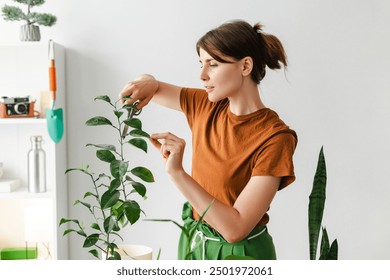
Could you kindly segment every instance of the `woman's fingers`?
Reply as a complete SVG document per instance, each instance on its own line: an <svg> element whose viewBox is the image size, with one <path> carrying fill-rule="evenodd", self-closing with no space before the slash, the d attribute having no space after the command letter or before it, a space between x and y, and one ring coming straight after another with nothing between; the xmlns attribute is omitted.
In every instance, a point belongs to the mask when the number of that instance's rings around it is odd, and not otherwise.
<svg viewBox="0 0 390 280"><path fill-rule="evenodd" d="M152 134L150 140L153 145L158 149L159 149L164 158L168 158L171 153L179 153L183 151L185 146L185 142L184 140L169 132L165 133L158 133Z"/></svg>

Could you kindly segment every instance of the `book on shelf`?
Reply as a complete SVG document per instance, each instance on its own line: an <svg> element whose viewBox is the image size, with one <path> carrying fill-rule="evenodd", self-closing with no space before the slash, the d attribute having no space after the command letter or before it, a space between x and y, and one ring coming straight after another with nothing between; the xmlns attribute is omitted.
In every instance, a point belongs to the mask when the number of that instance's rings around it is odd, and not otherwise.
<svg viewBox="0 0 390 280"><path fill-rule="evenodd" d="M17 179L0 179L0 192L11 192L17 189L20 185L20 181Z"/></svg>

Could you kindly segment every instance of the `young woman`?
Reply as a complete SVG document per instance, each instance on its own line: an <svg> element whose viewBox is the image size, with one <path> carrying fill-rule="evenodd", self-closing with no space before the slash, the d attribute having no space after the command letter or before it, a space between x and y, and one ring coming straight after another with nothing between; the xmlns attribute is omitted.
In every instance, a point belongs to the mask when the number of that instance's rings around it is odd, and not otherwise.
<svg viewBox="0 0 390 280"><path fill-rule="evenodd" d="M194 227L201 214L211 205L196 232L192 241L192 259L223 259L230 255L248 256L257 259L276 259L274 244L266 226L269 220L267 212L277 191L292 183L295 178L292 158L297 142L297 134L283 122L274 111L266 107L261 100L258 85L265 75L267 67L271 69L279 69L287 64L286 54L280 41L275 36L263 33L261 24L251 25L244 21L232 21L224 24L206 33L197 43L196 47L201 65L200 78L203 83L204 89L184 88L158 81L152 75L144 75L126 85L119 97L131 96L127 103L139 102L138 109L142 108L152 100L164 106L181 111L185 114L192 132L193 154L191 175L184 170L182 164L185 141L172 133L158 133L151 135L151 141L160 150L165 162L166 170L173 182L189 202L184 205L183 220L188 228ZM182 234L179 244L179 259L185 258L186 237Z"/></svg>

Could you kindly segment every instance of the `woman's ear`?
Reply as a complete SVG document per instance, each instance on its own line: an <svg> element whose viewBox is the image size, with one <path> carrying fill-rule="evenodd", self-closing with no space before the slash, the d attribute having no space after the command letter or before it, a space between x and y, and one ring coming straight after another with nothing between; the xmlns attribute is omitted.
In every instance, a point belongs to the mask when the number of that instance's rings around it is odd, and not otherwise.
<svg viewBox="0 0 390 280"><path fill-rule="evenodd" d="M244 57L241 61L242 61L242 72L243 76L249 76L251 74L253 67L253 59L251 57L247 56L248 57Z"/></svg>

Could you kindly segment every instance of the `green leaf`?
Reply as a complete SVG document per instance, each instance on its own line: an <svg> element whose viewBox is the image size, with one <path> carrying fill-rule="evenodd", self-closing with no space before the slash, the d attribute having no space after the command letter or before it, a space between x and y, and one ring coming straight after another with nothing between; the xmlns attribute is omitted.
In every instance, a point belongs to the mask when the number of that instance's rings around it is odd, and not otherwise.
<svg viewBox="0 0 390 280"><path fill-rule="evenodd" d="M6 5L4 5L2 9L2 13L4 20L9 21L17 21L24 20L28 17L26 15L20 8L12 6Z"/></svg>
<svg viewBox="0 0 390 280"><path fill-rule="evenodd" d="M110 170L113 177L116 178L121 179L126 174L128 167L128 162L123 161L119 160L115 160L111 162L110 166Z"/></svg>
<svg viewBox="0 0 390 280"><path fill-rule="evenodd" d="M139 219L141 211L139 204L135 201L133 200L129 200L124 202L124 208L125 214L128 220L131 224L133 224Z"/></svg>
<svg viewBox="0 0 390 280"><path fill-rule="evenodd" d="M118 119L122 117L120 116L122 116L124 112L120 111L114 111L114 113Z"/></svg>
<svg viewBox="0 0 390 280"><path fill-rule="evenodd" d="M134 138L130 140L129 139L128 143L142 150L146 153L147 153L147 149L148 147L147 143L144 139L138 138Z"/></svg>
<svg viewBox="0 0 390 280"><path fill-rule="evenodd" d="M326 259L329 251L330 246L329 241L328 235L326 229L327 228L323 228L322 230L322 234L320 250L320 260Z"/></svg>
<svg viewBox="0 0 390 280"><path fill-rule="evenodd" d="M309 235L310 251L310 259L315 261L316 257L319 236L323 215L326 197L326 182L327 180L325 159L323 151L323 147L321 147L318 160L316 172L314 178L313 184L312 191L309 197L308 218Z"/></svg>
<svg viewBox="0 0 390 280"><path fill-rule="evenodd" d="M84 201L76 200L74 204L74 205L78 204L82 204L84 206L89 209L91 209L91 205L88 203L82 202Z"/></svg>
<svg viewBox="0 0 390 280"><path fill-rule="evenodd" d="M336 238L332 243L326 259L327 260L337 260L338 258L338 243Z"/></svg>
<svg viewBox="0 0 390 280"><path fill-rule="evenodd" d="M106 209L114 205L119 199L120 195L119 191L114 191L112 192L108 190L102 196L101 201L101 205L102 209Z"/></svg>
<svg viewBox="0 0 390 280"><path fill-rule="evenodd" d="M65 174L66 174L72 171L79 171L84 173L90 176L92 176L92 174L85 169L83 168L69 168L71 169L67 169L65 172Z"/></svg>
<svg viewBox="0 0 390 280"><path fill-rule="evenodd" d="M96 116L86 121L86 125L89 126L94 126L109 125L113 126L112 125L111 121L106 118L102 116Z"/></svg>
<svg viewBox="0 0 390 280"><path fill-rule="evenodd" d="M100 96L96 96L98 97L94 98L95 102L97 100L102 100L106 102L111 104L111 101L109 97L110 96L104 95Z"/></svg>
<svg viewBox="0 0 390 280"><path fill-rule="evenodd" d="M188 238L189 234L188 231L185 227L181 225L177 222L171 219L145 219L144 221L161 222L170 222L174 224L181 229L181 230Z"/></svg>
<svg viewBox="0 0 390 280"><path fill-rule="evenodd" d="M150 135L147 133L139 129L135 129L131 131L130 132L129 134L134 137L143 137L150 138Z"/></svg>
<svg viewBox="0 0 390 280"><path fill-rule="evenodd" d="M128 119L123 121L125 124L129 126L137 129L142 130L142 124L141 120L140 120L136 118L130 118Z"/></svg>
<svg viewBox="0 0 390 280"><path fill-rule="evenodd" d="M99 259L99 254L97 250L95 249L91 250L88 252L90 253L95 257L98 259Z"/></svg>
<svg viewBox="0 0 390 280"><path fill-rule="evenodd" d="M228 256L223 259L226 260L255 260L255 258L248 256L231 255L228 255Z"/></svg>
<svg viewBox="0 0 390 280"><path fill-rule="evenodd" d="M115 190L120 187L121 181L118 179L116 178L111 181L109 189L111 192Z"/></svg>
<svg viewBox="0 0 390 280"><path fill-rule="evenodd" d="M144 167L136 167L131 170L131 173L138 177L146 182L154 182L154 178L152 172L148 169Z"/></svg>
<svg viewBox="0 0 390 280"><path fill-rule="evenodd" d="M91 225L91 229L92 227L93 229L101 231L100 226L96 223L92 223Z"/></svg>
<svg viewBox="0 0 390 280"><path fill-rule="evenodd" d="M92 196L96 197L98 196L90 192L87 192L85 193L83 198L88 198L86 197Z"/></svg>
<svg viewBox="0 0 390 280"><path fill-rule="evenodd" d="M137 193L143 197L146 195L146 187L142 184L138 182L133 181L129 184L131 184Z"/></svg>
<svg viewBox="0 0 390 280"><path fill-rule="evenodd" d="M76 232L76 230L72 229L68 229L64 231L63 236L64 236L72 232Z"/></svg>
<svg viewBox="0 0 390 280"><path fill-rule="evenodd" d="M107 234L111 232L113 229L116 223L115 218L112 216L107 217L104 221L103 226L104 224L104 229Z"/></svg>
<svg viewBox="0 0 390 280"><path fill-rule="evenodd" d="M92 246L96 244L99 239L99 234L92 234L88 236L87 236L83 245L84 248L87 248Z"/></svg>
<svg viewBox="0 0 390 280"><path fill-rule="evenodd" d="M106 162L110 163L116 159L114 154L111 151L107 150L97 150L96 153L97 158L98 158L103 161Z"/></svg>
<svg viewBox="0 0 390 280"><path fill-rule="evenodd" d="M116 152L114 151L116 151L116 147L114 145L102 144L88 144L85 146L89 147L87 146L92 146L102 149L112 151Z"/></svg>

